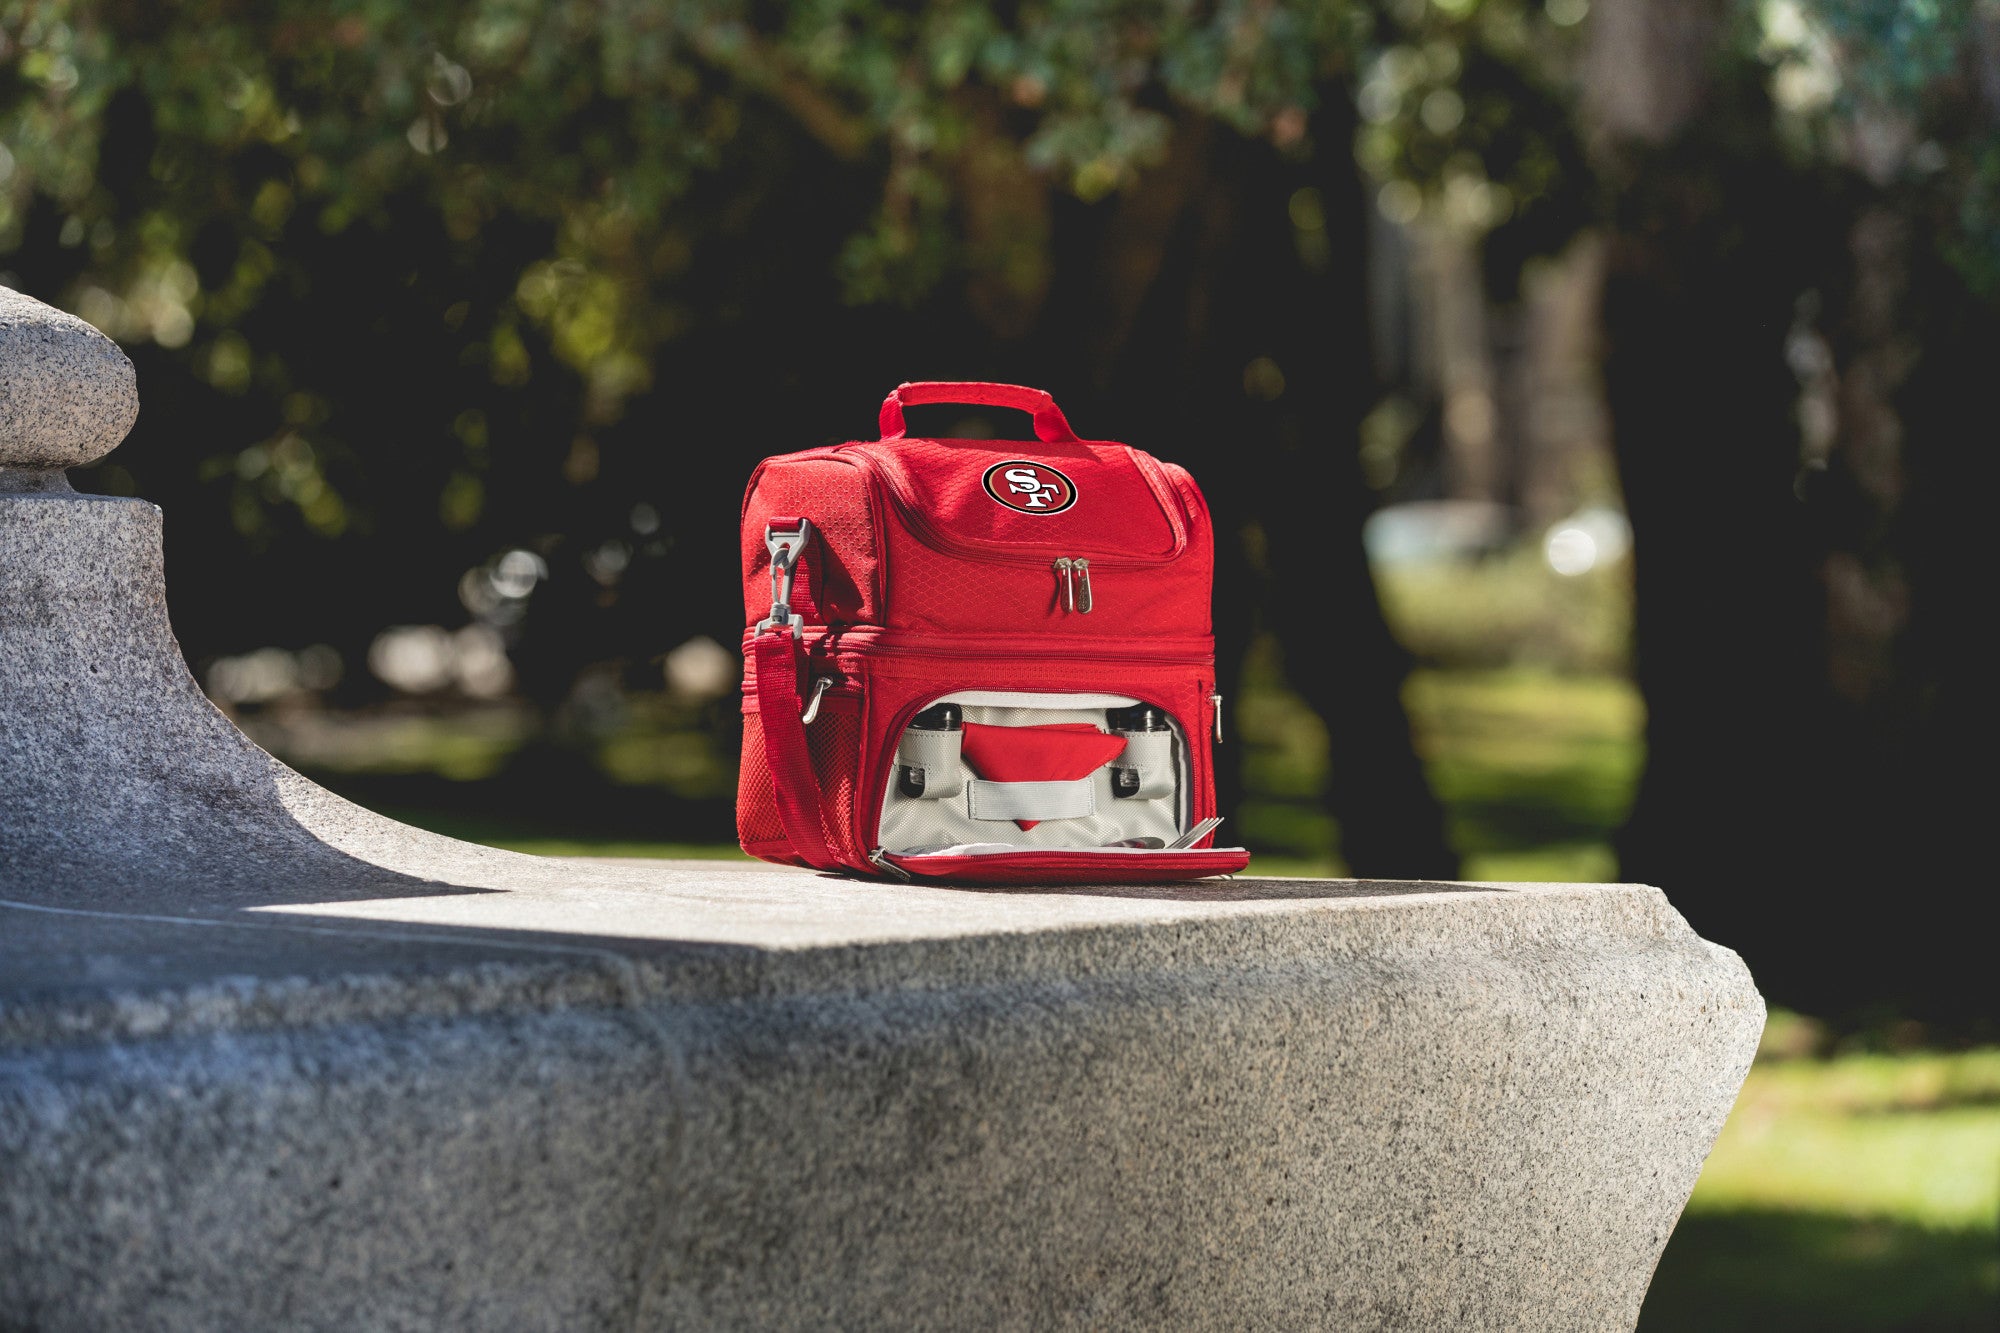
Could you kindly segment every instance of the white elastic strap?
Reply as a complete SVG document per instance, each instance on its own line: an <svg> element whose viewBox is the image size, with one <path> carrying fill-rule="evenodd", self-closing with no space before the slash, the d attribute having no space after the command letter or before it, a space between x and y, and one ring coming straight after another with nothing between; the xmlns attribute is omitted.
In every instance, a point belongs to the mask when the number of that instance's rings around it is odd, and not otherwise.
<svg viewBox="0 0 2000 1333"><path fill-rule="evenodd" d="M962 731L935 731L912 728L905 732L899 744L897 756L898 766L923 769L925 782L922 798L927 800L955 797L963 790L964 772L961 762Z"/></svg>
<svg viewBox="0 0 2000 1333"><path fill-rule="evenodd" d="M1049 709L1056 710L1092 710L1132 706L1140 702L1127 696L1104 693L1048 693L974 690L956 692L938 701L980 707Z"/></svg>
<svg viewBox="0 0 2000 1333"><path fill-rule="evenodd" d="M1038 821L1084 817L1096 813L1096 800L1093 779L1087 778L1072 781L996 782L974 778L967 782L970 816L981 821L1026 820Z"/></svg>
<svg viewBox="0 0 2000 1333"><path fill-rule="evenodd" d="M1176 790L1172 761L1173 736L1167 732L1119 732L1126 740L1126 749L1110 762L1113 769L1136 770L1139 775L1139 787L1134 796L1145 799L1158 799L1172 796Z"/></svg>

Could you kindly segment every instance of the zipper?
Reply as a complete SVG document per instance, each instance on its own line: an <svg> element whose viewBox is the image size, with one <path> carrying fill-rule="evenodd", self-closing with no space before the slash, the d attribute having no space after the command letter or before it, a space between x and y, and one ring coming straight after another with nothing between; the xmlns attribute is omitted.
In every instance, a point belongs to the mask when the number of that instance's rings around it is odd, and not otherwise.
<svg viewBox="0 0 2000 1333"><path fill-rule="evenodd" d="M867 859L880 870L897 879L907 883L913 879L912 875L888 857L884 848L878 846L867 852Z"/></svg>
<svg viewBox="0 0 2000 1333"><path fill-rule="evenodd" d="M1224 742L1222 709L1223 695L1218 692L1213 692L1208 695L1208 701L1212 710L1213 724L1213 739L1215 744L1220 745Z"/></svg>
<svg viewBox="0 0 2000 1333"><path fill-rule="evenodd" d="M1020 662L1070 662L1077 657L1087 657L1091 660L1191 666L1210 668L1213 663L1212 640L1205 638L1178 641L1162 648L1105 651L1098 642L1089 640L1062 642L1047 650L1023 652L1018 635L982 636L955 634L942 643L937 634L910 635L904 632L857 626L840 630L814 643L826 643L829 657L847 651L940 658L999 659Z"/></svg>
<svg viewBox="0 0 2000 1333"><path fill-rule="evenodd" d="M1058 602L1069 612L1089 613L1094 605L1089 576L1089 560L1085 558L1057 557L1053 565L1058 585Z"/></svg>

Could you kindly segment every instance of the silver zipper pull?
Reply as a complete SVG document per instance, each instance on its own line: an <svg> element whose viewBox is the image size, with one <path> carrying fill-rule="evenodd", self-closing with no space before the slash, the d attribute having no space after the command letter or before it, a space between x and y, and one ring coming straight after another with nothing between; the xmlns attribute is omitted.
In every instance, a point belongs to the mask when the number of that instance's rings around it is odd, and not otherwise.
<svg viewBox="0 0 2000 1333"><path fill-rule="evenodd" d="M1213 718L1213 736L1215 744L1221 744L1223 740L1223 720L1222 713L1223 695L1218 692L1209 695Z"/></svg>
<svg viewBox="0 0 2000 1333"><path fill-rule="evenodd" d="M1089 613L1092 609L1093 604L1089 574L1089 561L1084 558L1077 558L1071 563L1075 579L1081 583L1081 602L1074 607L1084 613Z"/></svg>
<svg viewBox="0 0 2000 1333"><path fill-rule="evenodd" d="M910 873L888 860L884 849L879 847L867 852L868 860L886 874L904 882L911 882L913 878Z"/></svg>
<svg viewBox="0 0 2000 1333"><path fill-rule="evenodd" d="M1076 609L1075 586L1072 574L1072 561L1066 557L1059 557L1054 562L1055 573L1059 583L1059 597L1063 602L1066 610L1072 611Z"/></svg>

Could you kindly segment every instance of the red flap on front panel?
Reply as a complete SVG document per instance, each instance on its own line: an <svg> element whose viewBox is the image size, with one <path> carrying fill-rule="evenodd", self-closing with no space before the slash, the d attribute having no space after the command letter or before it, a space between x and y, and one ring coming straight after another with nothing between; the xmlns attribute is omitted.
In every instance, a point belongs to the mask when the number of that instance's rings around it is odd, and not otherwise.
<svg viewBox="0 0 2000 1333"><path fill-rule="evenodd" d="M1123 752L1127 738L1108 734L1087 723L1026 726L1002 726L965 722L962 743L965 760L981 778L1000 782L1072 781L1087 777Z"/></svg>
<svg viewBox="0 0 2000 1333"><path fill-rule="evenodd" d="M1157 465L1119 444L962 440L896 440L863 446L879 461L899 505L920 536L948 548L959 545L1027 556L1079 555L1139 561L1172 559L1186 544L1186 526L1179 500Z"/></svg>
<svg viewBox="0 0 2000 1333"><path fill-rule="evenodd" d="M1070 782L1086 778L1122 753L1128 743L1124 737L1108 734L1089 724L1053 724L1034 726L999 726L967 722L963 726L962 751L965 761L980 778L998 782ZM1039 821L1019 818L1015 822L1024 830L1034 828Z"/></svg>

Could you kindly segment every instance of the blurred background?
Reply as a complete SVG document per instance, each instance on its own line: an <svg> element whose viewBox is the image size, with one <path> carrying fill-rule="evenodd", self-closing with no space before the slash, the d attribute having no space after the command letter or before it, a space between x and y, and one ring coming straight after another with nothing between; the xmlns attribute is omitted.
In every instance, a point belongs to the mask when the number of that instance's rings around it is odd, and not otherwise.
<svg viewBox="0 0 2000 1333"><path fill-rule="evenodd" d="M1224 807L1266 874L1640 880L1662 886L1701 933L1742 952L1781 1013L1654 1287L1644 1328L1991 1329L2000 1297L2000 1076L1988 841L1992 695L1970 639L1993 605L1982 569L2000 330L2000 9L1990 0L1407 0L963 3L473 0L0 3L0 282L71 310L123 342L137 363L145 410L128 444L76 483L164 504L174 619L196 678L261 743L332 788L415 823L528 851L733 856L739 495L757 458L870 434L880 396L902 379L1002 379L1049 388L1084 435L1125 439L1193 469L1218 516ZM912 433L1010 435L1026 420L918 408Z"/></svg>

